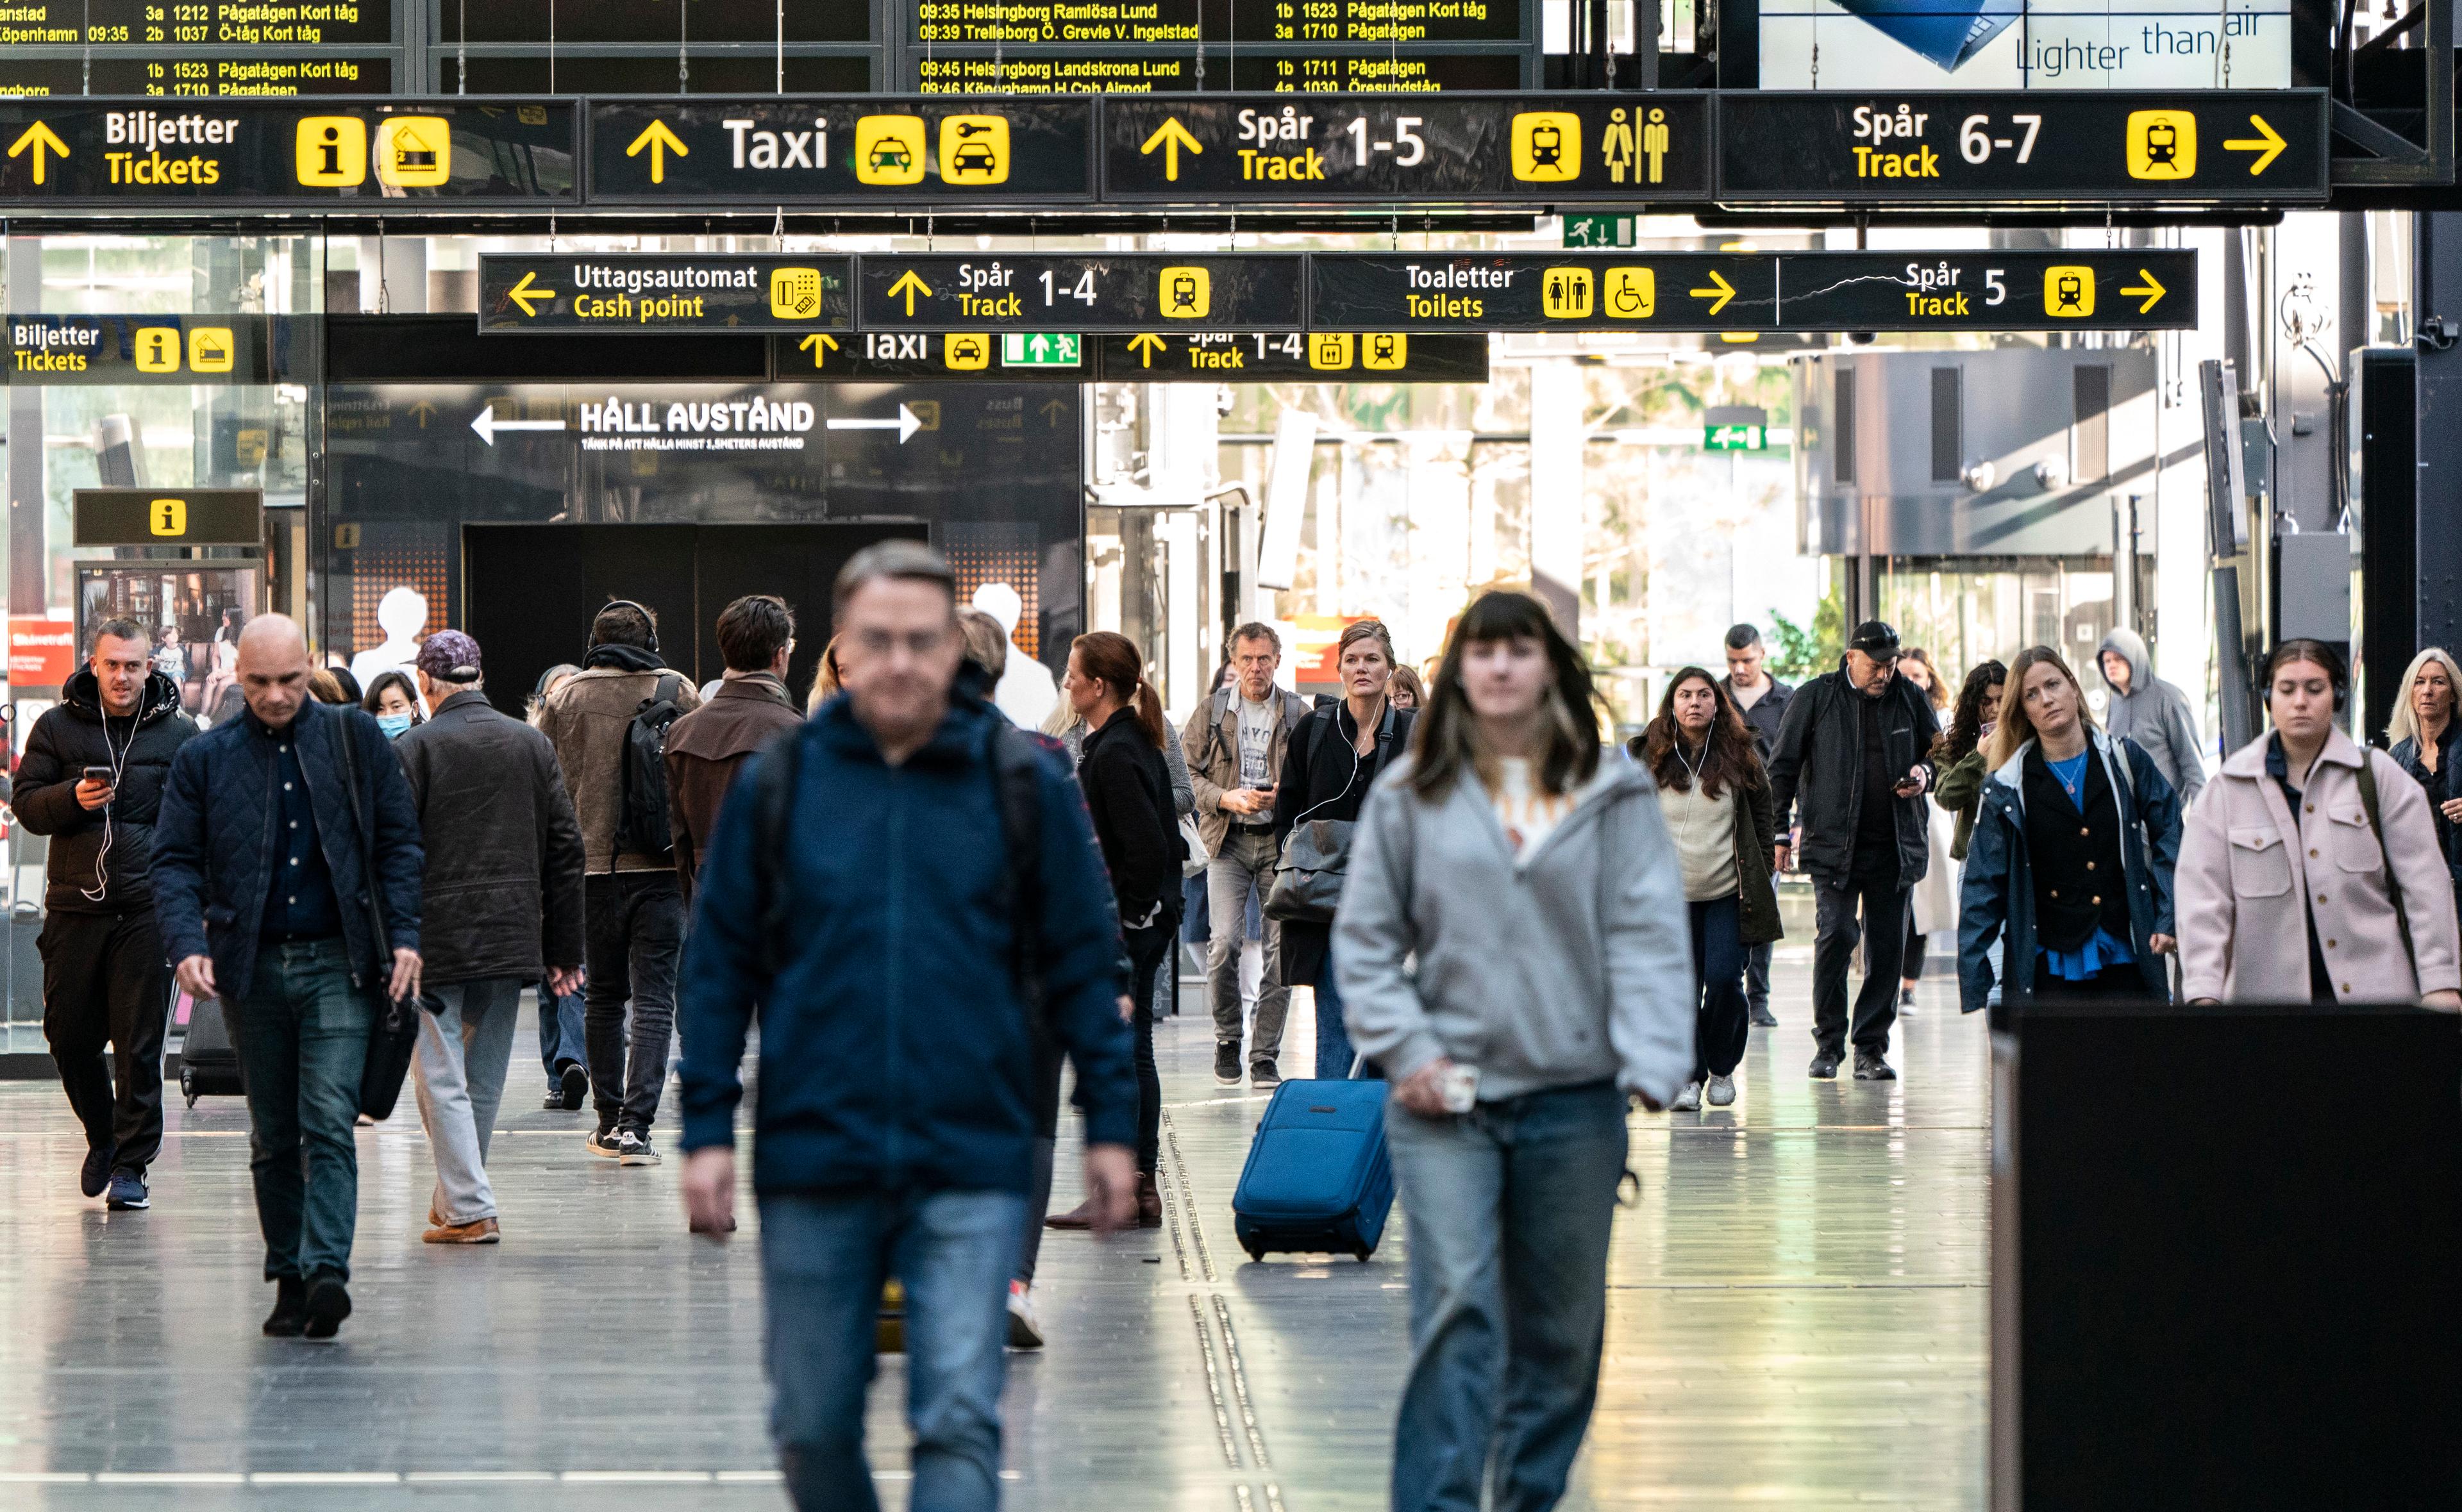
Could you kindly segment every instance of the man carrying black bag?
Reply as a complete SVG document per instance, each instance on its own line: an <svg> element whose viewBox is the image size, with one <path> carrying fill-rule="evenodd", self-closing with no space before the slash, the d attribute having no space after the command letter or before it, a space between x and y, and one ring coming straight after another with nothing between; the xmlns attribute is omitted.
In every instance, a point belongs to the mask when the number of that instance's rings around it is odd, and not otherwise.
<svg viewBox="0 0 2462 1512"><path fill-rule="evenodd" d="M159 926L182 986L198 999L227 996L245 1076L251 1129L251 1175L276 1305L262 1328L269 1336L332 1337L352 1309L346 1287L356 1201L356 1124L380 1013L420 993L421 832L409 786L378 725L363 712L309 699L310 659L299 628L285 616L254 618L239 638L236 675L247 710L183 746L173 761L155 830L152 876ZM395 1069L384 1099L400 1090Z"/></svg>

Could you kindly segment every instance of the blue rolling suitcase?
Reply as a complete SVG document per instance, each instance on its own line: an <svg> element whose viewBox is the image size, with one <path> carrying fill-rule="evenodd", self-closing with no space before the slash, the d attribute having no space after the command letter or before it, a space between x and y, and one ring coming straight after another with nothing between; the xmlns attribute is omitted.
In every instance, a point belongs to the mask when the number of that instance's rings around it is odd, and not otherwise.
<svg viewBox="0 0 2462 1512"><path fill-rule="evenodd" d="M1383 1122L1389 1084L1381 1080L1308 1080L1285 1081L1275 1092L1254 1137L1233 1201L1238 1240L1253 1260L1273 1252L1347 1252L1368 1261L1381 1238L1395 1190Z"/></svg>

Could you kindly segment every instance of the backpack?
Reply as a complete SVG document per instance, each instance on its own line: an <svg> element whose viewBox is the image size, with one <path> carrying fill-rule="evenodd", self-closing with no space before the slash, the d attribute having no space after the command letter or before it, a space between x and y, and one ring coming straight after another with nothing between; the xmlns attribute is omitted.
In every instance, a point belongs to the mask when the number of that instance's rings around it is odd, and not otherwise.
<svg viewBox="0 0 2462 1512"><path fill-rule="evenodd" d="M616 853L655 856L671 855L673 845L667 780L663 764L664 745L670 727L685 712L678 702L683 680L671 671L661 676L652 696L643 700L624 731L619 761L619 802L614 837Z"/></svg>
<svg viewBox="0 0 2462 1512"><path fill-rule="evenodd" d="M1047 742L1003 720L993 728L988 753L1004 850L1004 893L1012 926L1012 974L1039 1046L1056 1043L1044 986L1040 949L1042 916L1040 762ZM765 971L773 981L786 966L788 941L802 937L793 918L798 901L785 884L793 805L804 755L805 732L799 729L772 744L754 777L761 840L755 858Z"/></svg>

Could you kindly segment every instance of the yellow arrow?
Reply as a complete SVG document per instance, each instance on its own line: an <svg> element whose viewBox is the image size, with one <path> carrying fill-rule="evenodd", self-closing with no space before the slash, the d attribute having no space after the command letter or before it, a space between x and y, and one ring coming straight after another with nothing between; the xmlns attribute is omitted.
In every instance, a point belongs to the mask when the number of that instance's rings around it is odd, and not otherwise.
<svg viewBox="0 0 2462 1512"><path fill-rule="evenodd" d="M507 291L507 296L521 306L526 315L534 317L536 313L532 300L551 301L558 297L557 291L535 286L535 270L529 270L515 286Z"/></svg>
<svg viewBox="0 0 2462 1512"><path fill-rule="evenodd" d="M2149 313L2152 308L2168 292L2149 270L2141 268L2140 276L2145 282L2144 287L2123 287L2117 292L2125 296L2146 296L2139 310L2141 314Z"/></svg>
<svg viewBox="0 0 2462 1512"><path fill-rule="evenodd" d="M1706 313L1714 315L1719 313L1738 292L1717 272L1712 270L1707 275L1714 288L1698 288L1688 291L1692 296L1714 300Z"/></svg>
<svg viewBox="0 0 2462 1512"><path fill-rule="evenodd" d="M1141 359L1141 367L1151 368L1154 356L1167 349L1166 339L1151 332L1134 336L1128 344L1131 351L1139 353Z"/></svg>
<svg viewBox="0 0 2462 1512"><path fill-rule="evenodd" d="M1148 138L1140 147L1140 155L1151 155L1158 144L1164 148L1166 160L1166 181L1176 181L1177 176L1177 154L1183 146L1192 153L1201 155L1203 150L1200 141L1175 118L1166 118L1165 123Z"/></svg>
<svg viewBox="0 0 2462 1512"><path fill-rule="evenodd" d="M2258 154L2250 166L2250 175L2255 176L2262 173L2287 146L2287 141L2262 117L2252 114L2249 118L2252 125L2259 135L2256 138L2229 139L2222 143L2226 150L2247 151Z"/></svg>
<svg viewBox="0 0 2462 1512"><path fill-rule="evenodd" d="M68 145L45 123L37 119L9 146L7 157L13 159L32 149L32 183L39 186L46 182L46 151L63 158L70 155Z"/></svg>
<svg viewBox="0 0 2462 1512"><path fill-rule="evenodd" d="M633 140L626 150L627 157L638 156L646 146L652 155L652 183L663 183L663 152L672 151L680 157L689 156L689 148L663 121L654 118L650 125Z"/></svg>
<svg viewBox="0 0 2462 1512"><path fill-rule="evenodd" d="M918 293L927 297L934 292L911 270L907 270L888 292L888 297L895 299L902 293L905 297L905 315L910 318L914 315L915 298Z"/></svg>
<svg viewBox="0 0 2462 1512"><path fill-rule="evenodd" d="M833 337L823 334L813 334L803 339L798 345L798 350L811 351L816 371L824 366L826 352L838 350L838 344Z"/></svg>

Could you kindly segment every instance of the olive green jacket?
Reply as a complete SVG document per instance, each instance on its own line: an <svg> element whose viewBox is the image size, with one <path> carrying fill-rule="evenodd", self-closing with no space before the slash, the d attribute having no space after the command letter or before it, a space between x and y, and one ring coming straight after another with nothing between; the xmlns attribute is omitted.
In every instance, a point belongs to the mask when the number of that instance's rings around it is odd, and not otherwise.
<svg viewBox="0 0 2462 1512"><path fill-rule="evenodd" d="M1952 856L1961 862L1966 859L1983 784L1990 774L1984 764L1984 753L1978 748L1940 772L1933 794L1934 802L1956 816Z"/></svg>

